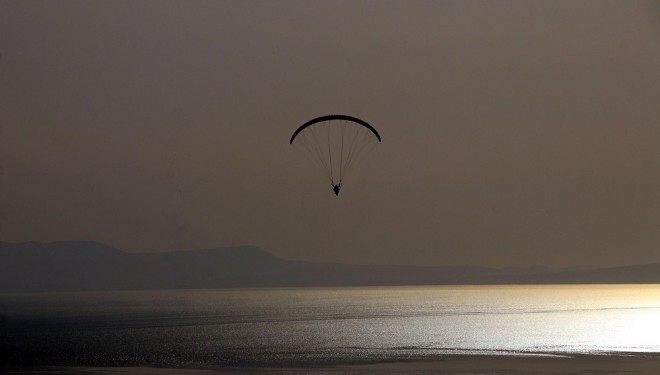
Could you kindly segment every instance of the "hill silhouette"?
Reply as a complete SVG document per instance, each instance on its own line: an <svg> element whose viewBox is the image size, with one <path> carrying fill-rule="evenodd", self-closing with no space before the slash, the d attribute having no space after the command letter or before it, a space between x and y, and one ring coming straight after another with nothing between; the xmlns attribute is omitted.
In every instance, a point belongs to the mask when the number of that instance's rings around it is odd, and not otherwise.
<svg viewBox="0 0 660 375"><path fill-rule="evenodd" d="M96 242L86 241L63 241L48 243L31 242L19 243L0 242L0 292L75 291L98 290L261 287L397 285L474 284L538 284L597 283L660 283L660 264L605 268L591 268L571 269L536 267L487 268L483 267L435 267L380 265L359 265L307 262L283 260L253 246L229 247L158 253L128 253Z"/></svg>

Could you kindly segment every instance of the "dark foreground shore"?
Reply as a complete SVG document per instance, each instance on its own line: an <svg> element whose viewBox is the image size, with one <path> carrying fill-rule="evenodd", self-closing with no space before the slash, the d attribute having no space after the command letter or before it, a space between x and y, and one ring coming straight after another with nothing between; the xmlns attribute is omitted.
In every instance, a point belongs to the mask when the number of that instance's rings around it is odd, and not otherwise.
<svg viewBox="0 0 660 375"><path fill-rule="evenodd" d="M145 367L44 367L0 368L0 372L15 374L126 374L147 375L157 374L172 375L203 375L231 373L318 374L380 374L384 373L393 374L562 374L643 374L656 375L660 374L660 353L636 354L629 355L554 355L532 356L449 356L433 360L411 361L399 361L380 363L340 365L330 367L284 368L257 368L249 367L180 369Z"/></svg>

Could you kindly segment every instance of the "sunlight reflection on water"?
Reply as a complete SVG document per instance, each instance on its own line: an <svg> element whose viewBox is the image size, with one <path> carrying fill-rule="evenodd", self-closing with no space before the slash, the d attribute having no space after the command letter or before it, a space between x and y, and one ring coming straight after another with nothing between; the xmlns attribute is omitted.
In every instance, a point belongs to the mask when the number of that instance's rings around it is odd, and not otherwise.
<svg viewBox="0 0 660 375"><path fill-rule="evenodd" d="M32 358L40 364L125 365L216 365L298 363L329 363L435 357L445 354L470 353L474 354L644 352L660 353L660 285L553 285L549 286L456 286L191 290L86 293L0 294L0 313L10 317L1 326L0 358L6 363L21 363L21 358Z"/></svg>

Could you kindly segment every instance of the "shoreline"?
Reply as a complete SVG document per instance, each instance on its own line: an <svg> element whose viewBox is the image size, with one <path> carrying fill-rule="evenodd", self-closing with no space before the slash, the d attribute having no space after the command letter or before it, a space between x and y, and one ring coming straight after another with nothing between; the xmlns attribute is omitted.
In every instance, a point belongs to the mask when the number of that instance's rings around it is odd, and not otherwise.
<svg viewBox="0 0 660 375"><path fill-rule="evenodd" d="M204 375L234 373L321 374L375 374L379 373L400 374L538 374L643 374L655 375L660 374L660 353L612 353L590 354L554 353L521 353L521 355L450 355L424 359L395 359L391 361L385 361L358 363L328 364L316 366L255 367L249 366L236 366L230 367L214 366L177 368L138 366L134 367L57 366L32 366L0 368L0 372L14 374L124 374L147 375L163 374L168 375Z"/></svg>

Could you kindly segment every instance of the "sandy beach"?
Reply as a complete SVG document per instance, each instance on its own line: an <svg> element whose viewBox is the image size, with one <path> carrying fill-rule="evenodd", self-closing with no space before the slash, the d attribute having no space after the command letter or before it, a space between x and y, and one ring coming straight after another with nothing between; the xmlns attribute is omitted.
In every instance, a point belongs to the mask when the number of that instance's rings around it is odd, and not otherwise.
<svg viewBox="0 0 660 375"><path fill-rule="evenodd" d="M205 368L181 368L177 369L150 367L46 367L4 368L2 372L14 374L92 374L181 375L185 374L200 375L238 373L308 374L379 374L383 373L392 374L544 374L642 374L655 375L660 374L660 355L656 353L636 355L579 355L525 356L518 357L506 356L451 356L440 359L415 361L398 361L382 363L341 365L330 367L295 367L273 368L233 367Z"/></svg>

